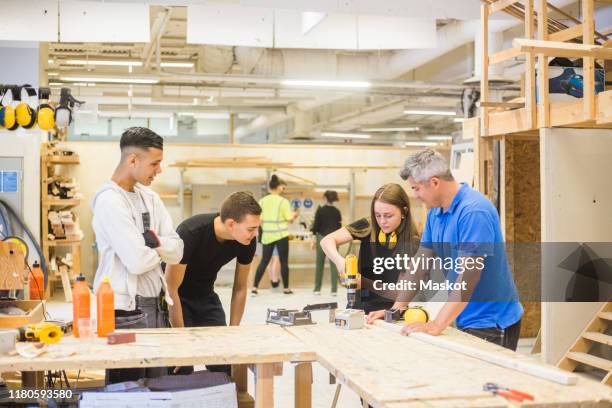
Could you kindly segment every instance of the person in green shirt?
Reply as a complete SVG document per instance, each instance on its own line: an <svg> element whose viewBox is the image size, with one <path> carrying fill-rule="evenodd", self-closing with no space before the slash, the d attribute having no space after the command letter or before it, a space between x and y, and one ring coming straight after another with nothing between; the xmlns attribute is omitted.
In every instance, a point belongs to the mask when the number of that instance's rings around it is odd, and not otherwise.
<svg viewBox="0 0 612 408"><path fill-rule="evenodd" d="M289 235L288 224L294 220L298 215L297 211L292 211L289 201L285 198L281 196L286 187L286 182L281 179L276 175L272 175L269 182L269 194L258 201L262 209L261 219L262 223L261 227L262 231L261 241L263 248L261 261L257 269L255 277L254 286L251 292L253 296L258 295L258 286L269 263L275 248L277 248L281 266L281 273L285 295L294 293L289 288L289 269L288 265L289 243L288 237Z"/></svg>

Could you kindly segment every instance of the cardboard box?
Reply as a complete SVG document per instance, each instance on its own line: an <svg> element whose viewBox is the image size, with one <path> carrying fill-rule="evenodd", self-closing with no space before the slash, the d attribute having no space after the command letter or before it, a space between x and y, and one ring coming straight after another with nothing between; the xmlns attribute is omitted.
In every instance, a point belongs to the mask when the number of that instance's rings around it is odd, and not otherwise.
<svg viewBox="0 0 612 408"><path fill-rule="evenodd" d="M42 301L38 300L18 300L14 301L2 300L0 303L0 310L4 304L12 304L28 313L25 315L0 315L0 328L19 328L31 323L37 323L43 321L44 317Z"/></svg>

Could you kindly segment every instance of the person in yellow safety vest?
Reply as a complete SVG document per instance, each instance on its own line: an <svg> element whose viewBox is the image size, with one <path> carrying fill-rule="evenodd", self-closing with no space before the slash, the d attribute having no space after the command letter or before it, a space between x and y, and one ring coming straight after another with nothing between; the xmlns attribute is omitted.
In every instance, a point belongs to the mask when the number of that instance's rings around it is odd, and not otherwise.
<svg viewBox="0 0 612 408"><path fill-rule="evenodd" d="M281 179L276 175L272 175L269 181L269 189L270 193L258 201L262 209L261 219L262 223L261 227L262 231L261 242L263 246L262 257L261 261L257 269L253 288L251 289L252 296L258 295L258 286L269 263L275 248L277 248L281 266L281 274L283 282L283 293L288 294L294 293L289 288L289 269L288 265L289 245L288 238L289 234L288 225L300 214L296 211L292 211L289 201L285 198L281 196L286 187L286 182Z"/></svg>

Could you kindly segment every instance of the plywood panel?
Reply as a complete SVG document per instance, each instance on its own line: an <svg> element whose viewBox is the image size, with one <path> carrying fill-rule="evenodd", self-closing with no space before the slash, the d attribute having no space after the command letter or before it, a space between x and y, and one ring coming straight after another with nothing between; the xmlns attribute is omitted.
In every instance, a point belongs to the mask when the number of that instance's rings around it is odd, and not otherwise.
<svg viewBox="0 0 612 408"><path fill-rule="evenodd" d="M540 289L539 262L540 215L539 140L520 140L509 137L503 141L503 205L501 211L508 251L508 256L522 303L525 309L525 314L522 320L521 337L535 337L540 327L540 304L537 300Z"/></svg>
<svg viewBox="0 0 612 408"><path fill-rule="evenodd" d="M610 130L582 129L542 129L540 137L541 162L542 210L542 242L612 242L612 218L609 213L612 206L612 189L610 189L609 176L612 172L612 139ZM602 306L599 302L583 303L563 303L551 302L543 304L542 335L542 354L547 362L556 363L562 356L594 314ZM545 289L555 280L545 278L552 273L562 273L556 262L568 249L559 246L556 254L547 254L543 255L542 271L544 278L543 285Z"/></svg>

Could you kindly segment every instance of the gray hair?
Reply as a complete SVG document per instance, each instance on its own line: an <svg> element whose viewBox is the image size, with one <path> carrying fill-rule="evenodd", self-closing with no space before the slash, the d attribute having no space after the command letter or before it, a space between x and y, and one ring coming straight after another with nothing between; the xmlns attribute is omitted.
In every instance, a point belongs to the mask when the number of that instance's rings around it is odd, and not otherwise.
<svg viewBox="0 0 612 408"><path fill-rule="evenodd" d="M410 176L417 182L423 182L427 181L433 177L437 177L449 181L454 180L447 161L441 154L431 149L426 149L410 156L405 162L399 174L402 179L407 180Z"/></svg>

